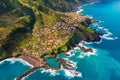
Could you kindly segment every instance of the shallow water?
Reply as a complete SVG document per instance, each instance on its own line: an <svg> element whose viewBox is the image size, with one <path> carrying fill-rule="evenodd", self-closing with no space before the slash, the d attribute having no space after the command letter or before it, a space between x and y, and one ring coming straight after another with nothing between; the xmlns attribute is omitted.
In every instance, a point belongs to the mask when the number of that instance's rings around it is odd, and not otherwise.
<svg viewBox="0 0 120 80"><path fill-rule="evenodd" d="M55 58L48 58L46 61L46 62L50 67L54 68L58 68L59 66L59 62L57 62Z"/></svg>
<svg viewBox="0 0 120 80"><path fill-rule="evenodd" d="M115 0L113 1L109 1L97 3L91 5L83 6L82 8L84 11L80 13L85 14L91 16L95 19L101 21L100 23L90 25L90 27L104 33L109 33L109 35L110 36L104 36L101 43L93 43L89 44L83 43L84 46L95 49L94 50L94 53L85 53L80 50L81 49L75 48L75 49L68 52L68 54L71 54L71 56L65 56L64 54L60 54L56 57L61 58L63 58L72 62L74 66L76 66L77 67L73 70L71 71L64 69L61 65L61 69L56 71L57 70L50 70L40 69L31 74L23 80L120 80L120 39L120 2L119 0ZM28 67L17 61L17 62L11 64L11 62L6 62L0 63L0 80L13 80L16 76L21 75L25 71L30 68ZM52 67L54 63L56 66L57 64L55 61L53 64L54 58L53 61L48 61L48 64L49 62ZM72 73L70 72L74 72L76 71L80 73L78 74L80 75L76 76ZM73 50L74 54L69 53ZM111 31L112 34L110 34ZM110 30L107 30L108 29Z"/></svg>
<svg viewBox="0 0 120 80"><path fill-rule="evenodd" d="M17 60L15 61L13 61L13 58L12 60L8 60L4 61L1 63L0 64L0 80L14 80L14 79L22 74L30 68L28 65L24 64L23 64Z"/></svg>

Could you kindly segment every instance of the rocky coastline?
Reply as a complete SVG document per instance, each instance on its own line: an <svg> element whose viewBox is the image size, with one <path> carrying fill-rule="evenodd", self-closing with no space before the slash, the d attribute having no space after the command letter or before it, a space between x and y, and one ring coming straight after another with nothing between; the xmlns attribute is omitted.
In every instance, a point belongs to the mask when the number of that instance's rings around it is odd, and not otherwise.
<svg viewBox="0 0 120 80"><path fill-rule="evenodd" d="M49 69L54 70L59 70L61 67L62 65L64 69L70 70L74 70L76 67L72 65L75 65L71 62L65 59L59 58L56 58L56 57L58 56L56 55L46 55L44 58L40 59L37 58L33 56L29 55L25 55L23 56L24 55L18 57L21 58L26 61L32 65L34 66L30 68L32 69L30 69L20 76L15 79L17 80L21 80L33 72L41 68L43 68L47 70ZM56 61L60 63L58 67L56 68L50 67L46 62L47 58L48 60L50 58L55 58L58 60ZM88 52L93 53L94 52L92 48L87 48L81 45L76 44L76 48L77 47L81 50L86 53L90 53ZM70 56L70 54L75 54L72 52L69 54L68 53L67 55L65 51L64 53L66 56ZM75 75L79 75L80 74L76 72Z"/></svg>
<svg viewBox="0 0 120 80"><path fill-rule="evenodd" d="M31 53L29 53L22 55L18 56L18 57L23 59L24 60L33 65L33 67L17 78L15 79L17 80L21 80L28 75L33 72L39 69L39 68L43 68L48 69L57 70L61 68L60 66L62 65L63 67L64 68L68 70L73 70L75 67L71 65L72 63L64 59L58 58L57 61L58 62L60 63L59 67L57 68L50 67L45 61L47 61L45 60L51 57L52 57L56 58L57 54L51 55L46 55L41 58L37 58L37 57L31 55ZM84 20L88 23L86 23L83 21L82 21L78 24L79 23L73 25L77 26L79 25L79 24L87 26L89 26L89 24L96 22L98 22L93 20L92 20L88 18L87 18ZM86 49L84 46L76 45L74 45L83 51L84 52L92 52L94 51L90 48ZM65 53L69 50L65 51L64 53L66 56L70 56L71 55ZM68 45L68 47L70 46L72 45ZM101 39L96 40L98 41ZM77 72L76 75L78 75Z"/></svg>
<svg viewBox="0 0 120 80"><path fill-rule="evenodd" d="M58 68L53 68L48 65L45 61L49 58L52 57L56 58L57 54L59 54L62 52L64 52L66 56L68 56L70 55L65 53L71 48L69 47L74 46L78 47L84 52L92 52L94 51L90 48L86 49L84 46L76 45L76 42L79 42L83 40L88 42L95 41L100 41L100 35L102 35L94 30L91 30L89 27L90 24L98 22L89 18L84 15L77 14L73 12L67 13L60 12L58 13L59 15L57 16L62 16L56 21L54 21L53 25L50 27L47 26L49 25L45 25L43 28L39 28L33 29L33 26L32 27L28 27L30 24L24 26L28 26L24 28L17 29L11 33L13 35L10 35L10 39L6 38L8 40L6 40L7 42L2 45L3 50L8 50L6 51L2 51L8 53L9 51L14 54L7 56L7 58L14 57L21 58L26 61L32 65L34 66L29 70L27 71L15 80L21 80L32 72L39 69L39 68L43 68L48 69L57 70L61 68L60 66L61 66L62 64L63 68L70 70L74 69L75 67L71 65L72 63L64 59L58 58L57 60L60 64ZM25 32L25 34L24 38L28 38L35 40L27 43L31 43L33 44L29 44L21 49L20 48L21 52L17 51L18 48L14 48L14 45L18 46L17 44L18 40L17 39L19 36L17 35L22 33L23 32ZM71 9L76 7L77 6L78 8L78 4L77 4L74 5L70 3ZM34 19L35 19L36 14L33 10L32 13L32 17L34 13ZM10 49L5 45L11 45L14 44ZM11 49L13 48L17 50L16 51L11 52L12 50ZM38 23L45 24L42 21ZM26 6L22 1L21 3L25 6ZM32 25L36 25L34 20L34 22ZM13 34L16 34L15 38ZM30 37L25 37L25 36L29 36ZM95 0L91 1L93 2ZM57 13L56 11L55 15ZM76 75L78 75L77 72ZM31 31L32 33L29 32ZM42 15L41 13L40 15ZM42 19L41 17L40 19ZM28 31L26 32L24 31ZM20 33L18 32L22 32ZM41 31L41 35L40 33ZM2 58L1 60L3 60ZM32 23L32 20L31 21ZM31 37L32 35L32 38ZM14 40L16 41L13 41ZM24 42L23 43L24 45ZM59 45L61 46L58 46ZM17 38L16 37L17 36Z"/></svg>

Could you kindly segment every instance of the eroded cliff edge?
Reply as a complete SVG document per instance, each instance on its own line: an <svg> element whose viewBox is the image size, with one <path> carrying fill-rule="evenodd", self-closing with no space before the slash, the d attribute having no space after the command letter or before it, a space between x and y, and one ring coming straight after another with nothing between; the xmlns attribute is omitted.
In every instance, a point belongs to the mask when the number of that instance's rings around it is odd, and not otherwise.
<svg viewBox="0 0 120 80"><path fill-rule="evenodd" d="M50 0L1 0L0 3L0 58L1 60L7 58L12 57L16 57L21 55L24 56L29 55L35 57L39 59L45 55L50 55L55 54L66 51L69 47L74 45L78 42L82 40L89 42L92 41L98 41L100 40L99 33L95 31L90 29L88 26L95 21L83 15L81 15L71 12L67 12L70 11L74 8L67 5L72 5L73 6L80 3L83 4L87 2L88 3L89 1L83 2L85 1L79 0L62 0L62 1L57 0L54 2ZM65 2L66 6L52 7L52 5L56 5L57 3L57 1L61 2L59 3L61 4ZM73 3L70 2L75 2L75 4ZM67 10L62 10L62 9L66 9Z"/></svg>

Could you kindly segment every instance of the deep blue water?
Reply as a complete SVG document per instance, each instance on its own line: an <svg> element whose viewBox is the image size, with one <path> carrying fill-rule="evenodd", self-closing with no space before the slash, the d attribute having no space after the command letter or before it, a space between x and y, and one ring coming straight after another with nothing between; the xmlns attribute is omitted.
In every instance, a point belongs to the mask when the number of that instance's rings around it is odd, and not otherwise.
<svg viewBox="0 0 120 80"><path fill-rule="evenodd" d="M31 74L23 80L120 80L120 40L120 1L118 0L112 0L114 1L109 1L97 3L91 5L83 6L82 8L84 11L80 13L88 15L93 17L93 19L101 21L100 23L90 25L90 27L104 33L110 32L113 34L103 38L101 43L97 44L98 43L87 44L83 44L87 47L93 48L95 51L95 53L94 54L90 56L87 54L78 49L73 50L74 53L75 54L69 57L68 57L63 54L59 54L58 57L68 59L71 61L73 61L77 67L74 71L78 71L78 72L82 73L82 77L72 77L73 75L68 72L64 69L62 68L58 71L51 71L49 70L45 71L44 69L40 69ZM29 69L29 67L17 61L17 62L11 64L8 60L7 62L2 62L4 63L0 64L0 80L14 80L14 78L18 76L28 69ZM52 66L54 65L52 64L58 65L54 59L52 59L47 61ZM100 27L105 27L101 29L100 28ZM107 30L105 29L108 29L108 31ZM53 62L54 60L54 63Z"/></svg>
<svg viewBox="0 0 120 80"><path fill-rule="evenodd" d="M110 32L113 33L112 37L115 36L113 37L118 37L118 39L116 40L110 41L112 40L103 40L103 42L102 43L98 45L94 45L94 47L96 47L109 51L111 56L115 58L116 60L120 62L120 50L119 52L120 48L120 0L114 0L112 1L108 1L99 3L92 5L85 6L83 7L84 11L81 13L86 14L92 16L94 20L95 19L101 21L105 21L98 24L100 25L98 26L102 27L102 26L108 29L109 29Z"/></svg>

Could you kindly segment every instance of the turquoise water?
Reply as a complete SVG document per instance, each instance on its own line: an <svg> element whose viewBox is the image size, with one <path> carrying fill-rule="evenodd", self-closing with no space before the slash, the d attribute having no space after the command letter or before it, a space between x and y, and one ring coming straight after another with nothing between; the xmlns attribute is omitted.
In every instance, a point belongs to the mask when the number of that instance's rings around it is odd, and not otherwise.
<svg viewBox="0 0 120 80"><path fill-rule="evenodd" d="M99 22L99 26L103 26L108 29L109 29L109 31L113 33L112 37L118 37L118 39L112 41L110 40L103 40L103 42L102 43L98 45L94 45L94 47L96 47L109 51L111 56L115 58L113 59L115 59L120 62L120 50L119 52L120 46L120 23L119 25L120 21L120 1L118 0L114 0L112 1L111 1L107 2L109 1L99 3L97 4L86 6L83 7L84 11L81 13L86 14L93 16L93 20L94 19L102 21L105 21L100 23Z"/></svg>
<svg viewBox="0 0 120 80"><path fill-rule="evenodd" d="M105 33L111 32L112 34L106 37L103 37L102 42L98 44L97 43L87 44L83 44L87 47L93 48L95 50L94 54L88 55L88 53L85 53L78 49L73 49L74 55L68 56L63 55L65 54L60 54L59 53L58 58L64 58L75 63L76 68L73 70L79 72L83 75L78 77L73 77L73 74L69 74L65 69L61 68L60 70L56 71L50 70L40 69L31 74L23 80L120 80L120 39L120 1L118 0L109 1L106 1L90 5L84 6L82 8L84 11L80 13L85 14L91 16L95 19L100 21L102 21L97 24L94 24L90 25L90 27L99 31ZM19 62L12 63L12 64L9 62L5 62L1 64L0 65L0 80L14 80L15 77L21 74L29 68L29 67L26 66ZM54 59L53 59L49 61L48 62L52 67L54 63L57 67L57 64ZM105 28L100 28L103 27Z"/></svg>
<svg viewBox="0 0 120 80"><path fill-rule="evenodd" d="M59 67L59 63L57 62L55 58L50 58L46 60L46 62L50 67L54 68L58 68Z"/></svg>
<svg viewBox="0 0 120 80"><path fill-rule="evenodd" d="M93 19L101 21L102 22L99 22L96 26L95 24L90 26L90 27L94 28L103 27L107 28L112 34L107 37L108 38L103 39L101 43L99 44L92 44L90 45L98 50L100 49L99 54L102 54L102 56L96 59L97 64L100 69L99 70L101 71L95 70L98 71L100 75L97 76L99 76L100 80L120 80L120 50L119 52L120 48L120 23L119 25L120 21L120 1L118 0L114 0L110 1L106 1L98 3L95 4L82 7L84 11L80 13L88 15L93 17ZM106 32L107 31L108 33L108 30L101 30L102 32ZM95 80L99 80L99 79L95 79ZM102 52L105 51L107 52ZM103 56L104 55L106 56ZM98 61L100 62L97 62Z"/></svg>
<svg viewBox="0 0 120 80"><path fill-rule="evenodd" d="M24 73L24 72L30 68L30 67L27 66L23 64L18 61L12 61L12 63L9 59L9 61L5 61L1 63L0 64L0 80L13 80L17 77Z"/></svg>

